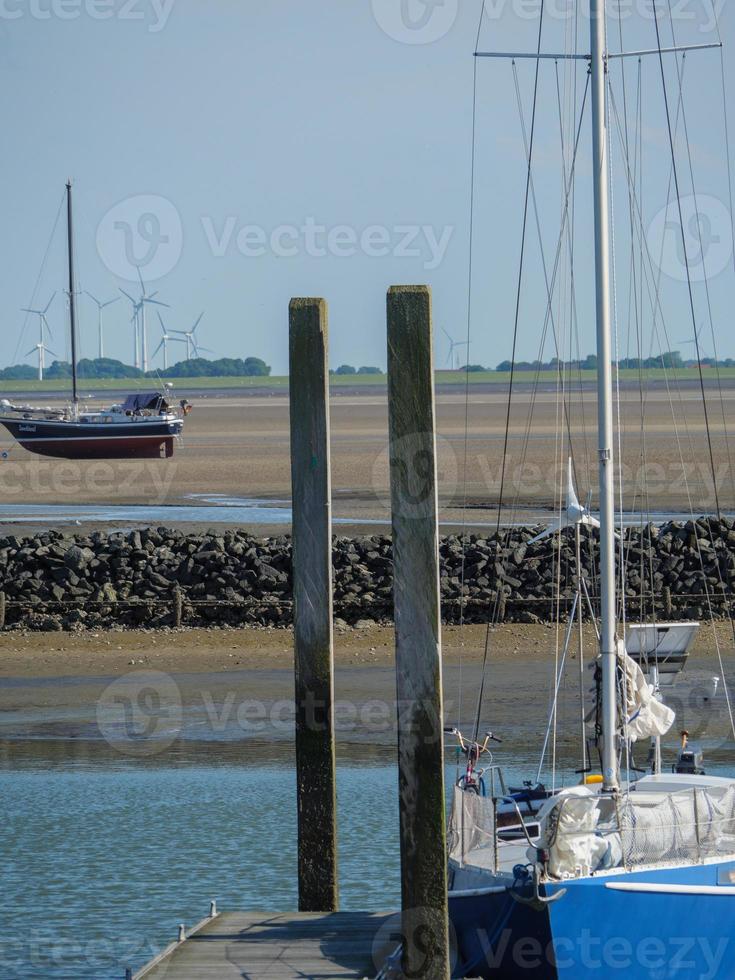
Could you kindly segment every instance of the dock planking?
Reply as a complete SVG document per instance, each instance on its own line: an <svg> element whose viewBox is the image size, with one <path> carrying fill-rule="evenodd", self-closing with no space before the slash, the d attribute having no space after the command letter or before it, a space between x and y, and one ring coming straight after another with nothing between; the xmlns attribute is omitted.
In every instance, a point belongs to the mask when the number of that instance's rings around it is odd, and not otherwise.
<svg viewBox="0 0 735 980"><path fill-rule="evenodd" d="M389 929L383 928L391 917L387 914L358 912L320 913L233 913L222 913L206 922L184 941L175 945L160 959L134 974L134 980L252 980L291 980L295 978L363 978L376 976L384 959L394 948Z"/></svg>

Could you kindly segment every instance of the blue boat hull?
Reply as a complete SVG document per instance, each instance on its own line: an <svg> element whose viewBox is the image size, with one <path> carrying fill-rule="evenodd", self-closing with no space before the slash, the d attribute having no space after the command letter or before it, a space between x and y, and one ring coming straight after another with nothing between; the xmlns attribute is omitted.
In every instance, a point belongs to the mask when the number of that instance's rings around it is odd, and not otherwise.
<svg viewBox="0 0 735 980"><path fill-rule="evenodd" d="M540 980L619 976L631 980L726 980L735 977L735 862L639 871L635 873L580 879L542 887L544 897L562 896L539 910L506 893L450 898L450 916L456 936L457 958L454 976Z"/></svg>

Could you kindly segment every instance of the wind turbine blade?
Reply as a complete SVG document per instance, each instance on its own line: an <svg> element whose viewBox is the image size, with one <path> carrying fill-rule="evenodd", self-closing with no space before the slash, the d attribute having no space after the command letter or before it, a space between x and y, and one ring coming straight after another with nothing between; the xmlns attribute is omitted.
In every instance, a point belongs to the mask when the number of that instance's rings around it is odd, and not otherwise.
<svg viewBox="0 0 735 980"><path fill-rule="evenodd" d="M571 455L568 460L566 508L568 513L574 510L582 510L574 488L573 477L573 463Z"/></svg>
<svg viewBox="0 0 735 980"><path fill-rule="evenodd" d="M36 346L24 355L25 356L27 357L33 354L38 352L39 348L37 344Z"/></svg>
<svg viewBox="0 0 735 980"><path fill-rule="evenodd" d="M184 338L186 338L188 332L176 329L171 329L171 333L175 334L179 334Z"/></svg>
<svg viewBox="0 0 735 980"><path fill-rule="evenodd" d="M148 304L161 306L165 308L170 308L170 305L161 301L156 300L151 297L143 297L141 300L141 305L145 303Z"/></svg>
<svg viewBox="0 0 735 980"><path fill-rule="evenodd" d="M26 312L32 313L40 316L41 315L43 311L27 308L21 308L21 311Z"/></svg>
<svg viewBox="0 0 735 980"><path fill-rule="evenodd" d="M190 332L193 335L197 328L204 315L204 312L202 312L197 319L194 324Z"/></svg>
<svg viewBox="0 0 735 980"><path fill-rule="evenodd" d="M137 305L137 301L127 292L121 288L120 287L120 291L134 306Z"/></svg>
<svg viewBox="0 0 735 980"><path fill-rule="evenodd" d="M139 266L136 266L136 268L141 287L144 296L146 293L145 286Z"/></svg>
<svg viewBox="0 0 735 980"><path fill-rule="evenodd" d="M527 542L529 545L536 543L549 537L561 530L563 525L560 520L556 519L553 523L548 526L544 531Z"/></svg>
<svg viewBox="0 0 735 980"><path fill-rule="evenodd" d="M158 353L164 346L165 342L165 337L159 344L151 356L155 357Z"/></svg>
<svg viewBox="0 0 735 980"><path fill-rule="evenodd" d="M116 297L114 298L109 300L101 304L101 308L104 308L115 303L119 301L120 297Z"/></svg>
<svg viewBox="0 0 735 980"><path fill-rule="evenodd" d="M156 311L158 319L160 323L163 334L166 335L166 331L162 317L160 313L160 311Z"/></svg>
<svg viewBox="0 0 735 980"><path fill-rule="evenodd" d="M99 300L92 294L87 290L84 290L85 294L94 301L96 305L101 308L103 304L101 304Z"/></svg>
<svg viewBox="0 0 735 980"><path fill-rule="evenodd" d="M55 298L56 293L55 290L43 311L44 315L47 312L54 298Z"/></svg>

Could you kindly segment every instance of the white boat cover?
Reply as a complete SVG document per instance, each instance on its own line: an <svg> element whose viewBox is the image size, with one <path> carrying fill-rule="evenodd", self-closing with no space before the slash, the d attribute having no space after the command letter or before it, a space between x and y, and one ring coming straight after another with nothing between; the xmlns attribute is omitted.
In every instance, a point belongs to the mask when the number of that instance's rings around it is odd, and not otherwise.
<svg viewBox="0 0 735 980"><path fill-rule="evenodd" d="M688 788L674 793L638 791L625 792L618 799L608 796L601 797L589 787L577 787L564 791L548 801L540 813L541 831L539 846L549 852L548 874L557 879L584 876L597 871L621 868L629 869L666 863L691 863L732 854L735 850L735 783L722 780L715 784Z"/></svg>

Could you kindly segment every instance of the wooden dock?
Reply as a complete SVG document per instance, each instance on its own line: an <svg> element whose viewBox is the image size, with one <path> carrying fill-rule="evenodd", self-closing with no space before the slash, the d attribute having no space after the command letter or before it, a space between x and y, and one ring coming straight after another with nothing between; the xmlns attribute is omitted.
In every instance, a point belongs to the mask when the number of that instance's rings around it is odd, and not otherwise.
<svg viewBox="0 0 735 980"><path fill-rule="evenodd" d="M233 913L221 913L204 921L183 941L175 943L133 976L133 980L241 980L286 980L310 978L371 978L377 975L385 957L392 952L396 944L385 925L392 916L378 913L344 912L323 914L315 913Z"/></svg>

